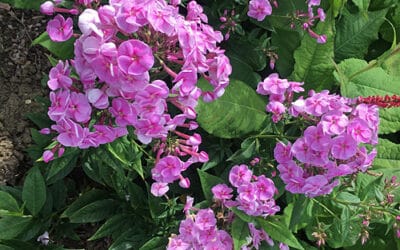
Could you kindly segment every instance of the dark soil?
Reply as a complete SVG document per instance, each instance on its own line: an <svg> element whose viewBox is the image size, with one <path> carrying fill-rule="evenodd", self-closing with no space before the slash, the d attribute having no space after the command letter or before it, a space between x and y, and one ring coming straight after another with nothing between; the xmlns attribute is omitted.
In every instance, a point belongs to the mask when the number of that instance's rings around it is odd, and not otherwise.
<svg viewBox="0 0 400 250"><path fill-rule="evenodd" d="M46 56L46 51L39 46L31 46L32 41L45 30L47 18L38 12L32 11L11 9L6 5L0 4L0 11L0 119L0 184L16 184L31 165L32 160L27 155L24 151L31 143L30 127L36 127L24 116L28 113L40 111L40 105L34 102L35 96L47 96L47 90L41 86L41 80L44 74L49 71L50 65Z"/></svg>

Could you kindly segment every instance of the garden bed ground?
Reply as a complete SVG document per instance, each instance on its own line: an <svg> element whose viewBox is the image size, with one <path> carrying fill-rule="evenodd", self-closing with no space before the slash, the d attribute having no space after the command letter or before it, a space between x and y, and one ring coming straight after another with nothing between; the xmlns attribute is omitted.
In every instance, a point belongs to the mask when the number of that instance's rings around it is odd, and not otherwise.
<svg viewBox="0 0 400 250"><path fill-rule="evenodd" d="M28 113L39 110L40 106L33 99L38 96L43 96L47 94L45 89L40 84L43 74L49 70L50 65L43 49L38 46L31 47L32 40L45 30L46 24L46 17L37 12L16 10L11 9L6 5L0 4L0 11L0 122L0 184L17 184L25 172L29 168L31 160L24 151L31 143L30 128L34 125L24 116Z"/></svg>

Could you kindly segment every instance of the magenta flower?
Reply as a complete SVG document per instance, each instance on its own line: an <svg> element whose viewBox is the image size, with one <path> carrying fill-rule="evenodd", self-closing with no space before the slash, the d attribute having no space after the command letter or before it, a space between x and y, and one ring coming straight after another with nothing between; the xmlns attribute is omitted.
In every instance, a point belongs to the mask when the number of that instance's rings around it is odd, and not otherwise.
<svg viewBox="0 0 400 250"><path fill-rule="evenodd" d="M54 18L55 19L49 21L47 25L47 32L52 41L58 42L62 42L67 40L71 38L73 34L73 22L71 18L70 17L65 20L63 16L59 14Z"/></svg>
<svg viewBox="0 0 400 250"><path fill-rule="evenodd" d="M237 165L233 167L230 171L229 176L229 180L232 185L236 187L238 187L244 183L247 183L251 181L252 175L252 171L248 169L249 168L245 165L243 164L241 165Z"/></svg>
<svg viewBox="0 0 400 250"><path fill-rule="evenodd" d="M346 160L355 155L357 148L357 143L353 138L351 135L342 135L333 139L332 144L331 152L333 157L338 158L336 159Z"/></svg>
<svg viewBox="0 0 400 250"><path fill-rule="evenodd" d="M126 101L125 99L121 98L114 98L112 102L112 107L109 108L109 110L114 117L115 117L115 121L118 126L124 126L131 125L137 120L136 115L133 110L131 104Z"/></svg>
<svg viewBox="0 0 400 250"><path fill-rule="evenodd" d="M225 184L219 184L215 186L211 189L211 190L214 196L214 199L225 200L231 199L233 197L232 192L234 191Z"/></svg>
<svg viewBox="0 0 400 250"><path fill-rule="evenodd" d="M259 21L263 21L266 16L271 14L272 12L272 8L269 1L267 0L251 0L249 3L249 10L247 14L247 15L256 19Z"/></svg>
<svg viewBox="0 0 400 250"><path fill-rule="evenodd" d="M46 15L53 15L54 13L54 3L50 1L47 1L45 2L40 5L40 12Z"/></svg>
<svg viewBox="0 0 400 250"><path fill-rule="evenodd" d="M274 74L269 75L264 81L259 83L257 88L257 92L260 94L265 95L273 94L277 95L281 95L285 93L285 92L290 86L289 82L285 79L280 79L278 74L276 73L272 73Z"/></svg>
<svg viewBox="0 0 400 250"><path fill-rule="evenodd" d="M81 93L72 92L70 95L70 100L68 105L67 114L68 116L73 118L75 121L80 122L86 122L90 120L92 109L86 97L86 96Z"/></svg>
<svg viewBox="0 0 400 250"><path fill-rule="evenodd" d="M134 75L140 75L146 72L152 67L154 63L154 59L151 48L143 42L135 39L130 39L132 40L125 41L119 46L118 51L119 56L118 57L118 64L121 71L127 74Z"/></svg>
<svg viewBox="0 0 400 250"><path fill-rule="evenodd" d="M347 133L353 136L354 139L359 143L367 143L371 140L372 134L372 133L366 121L362 120L363 119L355 118L357 119L353 119L347 127Z"/></svg>
<svg viewBox="0 0 400 250"><path fill-rule="evenodd" d="M202 209L198 212L196 216L195 223L196 227L200 229L201 230L206 230L215 227L216 223L215 215L214 215L213 211L209 208L207 209Z"/></svg>
<svg viewBox="0 0 400 250"><path fill-rule="evenodd" d="M183 163L178 157L170 155L168 155L158 161L153 169L151 170L153 179L158 182L171 183L180 178L181 172L183 168Z"/></svg>
<svg viewBox="0 0 400 250"><path fill-rule="evenodd" d="M57 65L50 70L49 76L49 80L47 83L48 87L52 90L57 90L55 89L61 88L68 89L72 84L72 79L69 77L70 73L69 64L67 60L65 64L60 60Z"/></svg>
<svg viewBox="0 0 400 250"><path fill-rule="evenodd" d="M42 156L44 162L47 163L54 159L54 154L51 150L48 150L44 151L44 152Z"/></svg>
<svg viewBox="0 0 400 250"><path fill-rule="evenodd" d="M157 182L156 182L151 185L151 192L154 196L158 197L162 196L166 193L168 192L169 188L167 183Z"/></svg>
<svg viewBox="0 0 400 250"><path fill-rule="evenodd" d="M292 160L293 157L291 151L291 144L289 141L288 145L286 145L282 142L278 142L275 147L274 152L274 157L278 163L284 163L289 161Z"/></svg>
<svg viewBox="0 0 400 250"><path fill-rule="evenodd" d="M310 163L311 155L311 148L309 142L303 137L299 137L294 143L291 149L294 156L300 161L304 163Z"/></svg>

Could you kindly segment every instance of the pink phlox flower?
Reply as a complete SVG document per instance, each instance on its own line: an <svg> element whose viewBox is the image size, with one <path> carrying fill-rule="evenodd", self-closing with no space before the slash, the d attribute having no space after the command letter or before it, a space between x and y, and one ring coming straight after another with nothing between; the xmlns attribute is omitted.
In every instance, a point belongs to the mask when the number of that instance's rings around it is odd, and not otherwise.
<svg viewBox="0 0 400 250"><path fill-rule="evenodd" d="M169 189L168 184L169 183L155 182L151 185L151 192L154 196L158 197L162 196L167 193ZM180 248L175 248L178 249Z"/></svg>
<svg viewBox="0 0 400 250"><path fill-rule="evenodd" d="M57 141L61 143L63 145L67 147L78 147L81 143L84 138L88 133L88 132L87 128L82 128L82 126L69 119L65 119L63 120L58 122L57 125L52 125L52 129L56 130L59 134L57 137Z"/></svg>
<svg viewBox="0 0 400 250"><path fill-rule="evenodd" d="M187 69L182 69L175 78L174 80L175 84L173 88L180 96L186 96L190 94L191 92L195 87L198 79L196 71L196 69L192 68L185 68Z"/></svg>
<svg viewBox="0 0 400 250"><path fill-rule="evenodd" d="M70 95L70 99L67 110L67 115L75 120L75 121L80 122L85 122L89 121L91 116L92 110L91 106L88 101L87 97L83 94L81 93L72 92Z"/></svg>
<svg viewBox="0 0 400 250"><path fill-rule="evenodd" d="M329 151L331 142L332 141L330 136L324 133L322 125L320 123L316 126L309 126L304 132L304 137L308 143L309 141L310 143L311 149L315 150L316 151Z"/></svg>
<svg viewBox="0 0 400 250"><path fill-rule="evenodd" d="M50 70L49 76L49 80L47 83L48 87L53 91L59 88L61 88L68 89L72 84L72 80L69 75L70 75L69 63L66 60L65 64L60 60L57 65Z"/></svg>
<svg viewBox="0 0 400 250"><path fill-rule="evenodd" d="M325 91L321 91L320 93L313 94L305 100L305 104L304 111L311 115L318 116L320 116L328 111L330 103L328 99L329 97L329 92Z"/></svg>
<svg viewBox="0 0 400 250"><path fill-rule="evenodd" d="M110 113L115 117L115 121L118 126L122 126L125 127L125 126L134 124L137 119L133 108L132 107L131 103L130 103L126 100L122 98L114 98L112 101L112 105L109 109Z"/></svg>
<svg viewBox="0 0 400 250"><path fill-rule="evenodd" d="M359 118L354 118L356 119L351 120L348 126L347 127L347 133L351 135L356 141L358 143L369 143L372 137L372 133L366 121L363 120Z"/></svg>
<svg viewBox="0 0 400 250"><path fill-rule="evenodd" d="M290 83L289 81L289 86L288 91L291 92L299 93L304 91L304 88L300 86L304 85L304 82L297 82L291 81Z"/></svg>
<svg viewBox="0 0 400 250"><path fill-rule="evenodd" d="M195 222L195 226L199 229L203 231L203 230L207 230L211 228L214 228L216 224L216 219L214 215L214 212L209 208L207 209L200 209L196 215Z"/></svg>
<svg viewBox="0 0 400 250"><path fill-rule="evenodd" d="M238 200L241 201L252 202L256 201L257 197L256 196L256 192L257 190L255 184L251 182L247 182L249 183L243 183L237 188L238 196Z"/></svg>
<svg viewBox="0 0 400 250"><path fill-rule="evenodd" d="M40 6L40 12L46 15L53 15L55 11L54 8L54 3L51 1L47 1L43 3Z"/></svg>
<svg viewBox="0 0 400 250"><path fill-rule="evenodd" d="M278 142L275 147L274 150L274 156L275 160L279 163L284 163L289 161L292 160L293 157L291 151L291 144L289 141L287 145L286 145L282 142Z"/></svg>
<svg viewBox="0 0 400 250"><path fill-rule="evenodd" d="M326 179L332 179L336 177L342 176L349 175L355 172L356 169L355 169L348 164L341 164L337 166L335 165L337 164L330 164L330 168L329 166L327 173L324 175L328 178Z"/></svg>
<svg viewBox="0 0 400 250"><path fill-rule="evenodd" d="M98 8L98 13L99 19L100 21L103 26L110 26L114 25L115 20L116 10L114 6L108 5L103 5Z"/></svg>
<svg viewBox="0 0 400 250"><path fill-rule="evenodd" d="M170 155L160 159L152 170L152 177L155 181L160 182L171 183L178 179L181 173L183 165L183 163L178 157Z"/></svg>
<svg viewBox="0 0 400 250"><path fill-rule="evenodd" d="M50 106L48 111L48 115L50 119L57 122L63 119L67 116L67 108L70 102L70 91L68 90L63 90L55 92L50 92L50 96L51 106Z"/></svg>
<svg viewBox="0 0 400 250"><path fill-rule="evenodd" d="M148 23L147 17L147 11L145 7L149 1L133 0L135 1L123 1L121 6L117 12L116 19L116 23L118 27L122 31L126 33L132 33L138 31L138 29Z"/></svg>
<svg viewBox="0 0 400 250"><path fill-rule="evenodd" d="M269 16L272 12L272 6L271 6L269 1L267 0L251 0L249 3L249 10L247 13L247 15L256 19L259 21L263 21L268 14Z"/></svg>
<svg viewBox="0 0 400 250"><path fill-rule="evenodd" d="M91 63L91 65L95 73L101 81L103 81L111 85L119 81L119 77L120 73L119 68L117 61L117 58L103 57L98 56Z"/></svg>
<svg viewBox="0 0 400 250"><path fill-rule="evenodd" d="M92 89L88 89L86 92L86 96L88 100L95 108L100 109L106 109L109 105L108 95L101 89L97 89L96 88Z"/></svg>
<svg viewBox="0 0 400 250"><path fill-rule="evenodd" d="M377 106L376 105L360 104L355 107L353 114L357 116L361 119L367 122L370 128L375 131L378 127L379 123L379 110Z"/></svg>
<svg viewBox="0 0 400 250"><path fill-rule="evenodd" d="M299 137L294 143L291 149L293 155L300 161L304 163L310 163L310 160L312 156L311 153L311 149L310 142L307 141L306 138L303 137Z"/></svg>
<svg viewBox="0 0 400 250"><path fill-rule="evenodd" d="M178 10L175 6L167 5L165 1L155 1L147 7L149 9L147 13L147 19L150 24L154 29L156 31L158 31L168 35L168 36L172 36L176 32L175 28L176 26Z"/></svg>
<svg viewBox="0 0 400 250"><path fill-rule="evenodd" d="M270 101L266 107L266 111L269 112L271 112L273 114L272 117L273 122L276 123L280 120L282 119L282 114L284 114L286 110L286 107L280 102L275 101Z"/></svg>
<svg viewBox="0 0 400 250"><path fill-rule="evenodd" d="M113 127L105 125L93 125L94 129L95 129L94 136L93 136L95 141L99 144L104 144L109 143L113 141L118 137Z"/></svg>
<svg viewBox="0 0 400 250"><path fill-rule="evenodd" d="M190 1L187 5L187 13L186 20L194 21L200 23L201 21L207 24L208 20L207 16L203 13L203 9L201 5L200 5L195 1Z"/></svg>
<svg viewBox="0 0 400 250"><path fill-rule="evenodd" d="M190 210L194 207L193 206L194 198L190 196L186 196L186 200L183 211L184 211L185 214L188 215Z"/></svg>
<svg viewBox="0 0 400 250"><path fill-rule="evenodd" d="M309 0L308 3L308 5L309 7L314 6L319 6L320 5L320 1L322 0Z"/></svg>
<svg viewBox="0 0 400 250"><path fill-rule="evenodd" d="M225 184L219 184L215 186L211 189L211 190L214 196L214 199L223 200L228 200L232 198L233 197L232 192L234 191Z"/></svg>
<svg viewBox="0 0 400 250"><path fill-rule="evenodd" d="M138 137L138 138L142 143L147 144L151 142L152 138L166 138L167 136L167 132L168 132L164 126L166 122L166 118L162 114L162 116L155 114L151 114L153 115L149 115L144 118L139 119L134 123L136 130L135 132Z"/></svg>
<svg viewBox="0 0 400 250"><path fill-rule="evenodd" d="M278 74L276 73L272 73L274 74L269 75L264 81L259 83L257 89L257 93L264 95L268 95L273 94L280 95L284 94L289 87L290 87L289 82L285 79L280 79Z"/></svg>
<svg viewBox="0 0 400 250"><path fill-rule="evenodd" d="M323 175L317 175L313 176L306 178L305 183L302 189L302 194L303 192L306 196L311 198L324 194L321 188L327 185L328 185L328 181L326 177Z"/></svg>
<svg viewBox="0 0 400 250"><path fill-rule="evenodd" d="M154 57L151 49L148 45L141 41L134 39L130 39L132 40L125 41L121 43L118 49L118 63L120 70L126 74L137 75L141 75L147 71L153 66L154 62Z"/></svg>
<svg viewBox="0 0 400 250"><path fill-rule="evenodd" d="M72 37L73 33L73 23L72 18L69 17L65 20L63 16L59 14L54 18L47 23L47 27L46 30L48 34L52 41L59 42L67 41L68 40Z"/></svg>
<svg viewBox="0 0 400 250"><path fill-rule="evenodd" d="M101 24L99 16L97 11L96 10L87 8L79 15L78 26L81 31L84 35L89 35L93 32L100 37L103 37L104 35L103 31L99 28Z"/></svg>
<svg viewBox="0 0 400 250"><path fill-rule="evenodd" d="M244 183L249 183L251 180L252 176L252 172L248 167L248 166L243 164L241 165L235 165L230 171L229 176L229 180L232 185L236 187L238 187Z"/></svg>
<svg viewBox="0 0 400 250"><path fill-rule="evenodd" d="M332 142L331 152L333 157L338 158L336 159L346 160L355 155L357 148L357 143L353 138L351 135L344 134L334 138Z"/></svg>
<svg viewBox="0 0 400 250"><path fill-rule="evenodd" d="M315 150L311 150L310 164L314 165L315 166L320 166L320 167L325 165L329 160L328 156L329 152L329 149L325 149L327 150L322 150L317 151Z"/></svg>
<svg viewBox="0 0 400 250"><path fill-rule="evenodd" d="M277 190L274 183L271 179L267 178L263 175L259 176L258 177L256 183L255 181L256 193L257 199L263 201L267 200L272 199Z"/></svg>

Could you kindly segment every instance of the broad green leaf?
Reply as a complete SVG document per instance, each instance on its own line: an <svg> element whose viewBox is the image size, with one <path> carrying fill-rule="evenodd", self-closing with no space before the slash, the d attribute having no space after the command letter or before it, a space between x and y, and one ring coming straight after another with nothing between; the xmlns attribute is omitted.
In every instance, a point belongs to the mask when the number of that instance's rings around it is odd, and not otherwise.
<svg viewBox="0 0 400 250"><path fill-rule="evenodd" d="M213 197L212 190L211 192L212 187L213 187L218 184L223 184L224 182L223 180L218 177L212 175L199 169L197 169L197 170L200 180L203 192L206 199L210 202L212 201Z"/></svg>
<svg viewBox="0 0 400 250"><path fill-rule="evenodd" d="M333 82L332 72L335 69L332 61L334 56L334 21L332 17L331 11L327 11L326 21L318 23L315 29L316 34L326 35L328 41L324 44L317 43L316 39L307 34L302 39L300 47L295 50L294 55L295 62L293 74L289 77L296 81L305 82L305 89L314 89L318 91L332 88Z"/></svg>
<svg viewBox="0 0 400 250"><path fill-rule="evenodd" d="M374 169L383 168L400 168L400 145L398 144L393 143L390 141L386 139L379 139L378 145L377 146L377 150L378 152L373 164Z"/></svg>
<svg viewBox="0 0 400 250"><path fill-rule="evenodd" d="M63 218L69 217L80 209L89 204L98 200L102 200L110 197L109 193L105 191L96 189L93 189L83 194L78 198L71 204L68 207L62 214L60 217Z"/></svg>
<svg viewBox="0 0 400 250"><path fill-rule="evenodd" d="M313 206L313 201L307 198L303 195L298 195L296 201L295 199L293 210L290 218L289 227L290 230L300 229L301 227L300 223L306 224L311 221L311 217L309 213L305 212L309 210L308 208Z"/></svg>
<svg viewBox="0 0 400 250"><path fill-rule="evenodd" d="M400 94L400 85L396 78L389 75L380 67L375 66L368 70L364 71L369 66L366 61L358 59L346 59L338 65L339 72L334 72L336 80L340 83L342 96L351 97L351 98L361 96L368 97L366 96L378 95L382 96L389 95ZM398 108L392 108L388 109L380 109L379 113L380 119L379 133L384 134L393 133L400 130L400 113Z"/></svg>
<svg viewBox="0 0 400 250"><path fill-rule="evenodd" d="M230 79L236 79L241 81L245 83L254 88L256 88L257 84L261 81L261 79L260 75L254 72L250 65L249 65L245 62L239 57L233 54L229 56L230 61L232 68L232 74L230 75Z"/></svg>
<svg viewBox="0 0 400 250"><path fill-rule="evenodd" d="M69 59L73 57L74 47L74 42L75 40L76 39L72 38L64 42L53 42L50 38L47 32L44 32L32 42L32 45L36 45L38 44L42 46L48 50L57 57L62 60Z"/></svg>
<svg viewBox="0 0 400 250"><path fill-rule="evenodd" d="M9 3L11 5L16 8L23 9L32 9L39 10L40 5L47 0L1 0L1 2Z"/></svg>
<svg viewBox="0 0 400 250"><path fill-rule="evenodd" d="M165 249L165 247L168 243L168 239L165 237L154 237L148 241L138 249L141 250L152 250L161 249Z"/></svg>
<svg viewBox="0 0 400 250"><path fill-rule="evenodd" d="M393 42L394 38L398 38L400 34L400 4L398 4L394 9L390 9L388 15L387 14L388 20L384 22L382 26L381 25L380 33L382 36L382 38L389 42ZM393 24L395 31L393 30L392 26ZM394 37L394 32L396 33L396 37ZM392 24L391 26L390 23Z"/></svg>
<svg viewBox="0 0 400 250"><path fill-rule="evenodd" d="M249 138L248 138L241 143L241 149L240 149L230 156L227 160L227 161L231 161L237 163L241 163L249 159L254 156L257 147L256 144L260 144L256 141L259 139Z"/></svg>
<svg viewBox="0 0 400 250"><path fill-rule="evenodd" d="M399 80L400 82L400 72L399 68L400 62L400 53L398 53L386 59L385 60L382 64L382 68L391 76L396 78L398 82ZM400 46L397 48L400 49ZM400 13L399 14L400 16Z"/></svg>
<svg viewBox="0 0 400 250"><path fill-rule="evenodd" d="M352 0L354 4L358 7L360 12L364 12L367 11L369 6L370 0Z"/></svg>
<svg viewBox="0 0 400 250"><path fill-rule="evenodd" d="M265 109L266 104L260 95L257 94L256 91L241 81L235 80L231 80L223 96L212 102L206 103L201 100L196 108L198 115L197 120L201 127L209 133L215 136L223 138L238 138L246 135L250 133L258 131L262 129L268 119ZM199 81L200 87L205 86L208 84L204 79Z"/></svg>
<svg viewBox="0 0 400 250"><path fill-rule="evenodd" d="M335 59L338 61L348 58L358 58L362 59L367 52L370 43L378 38L378 33L387 12L387 8L379 11L363 13L362 11L355 14L352 14L347 11L344 12L336 27L335 52Z"/></svg>
<svg viewBox="0 0 400 250"><path fill-rule="evenodd" d="M267 219L258 218L257 221L260 225L271 238L276 241L284 243L289 246L298 249L305 250L293 234L283 222L278 220L275 218L267 217Z"/></svg>
<svg viewBox="0 0 400 250"><path fill-rule="evenodd" d="M19 212L19 206L17 202L13 196L6 192L2 191L0 191L0 210L6 210L12 212Z"/></svg>
<svg viewBox="0 0 400 250"><path fill-rule="evenodd" d="M275 29L272 35L272 41L271 39L272 46L277 47L276 53L280 57L276 62L276 68L279 73L280 77L285 78L289 76L292 72L294 68L295 61L293 55L294 51L300 46L301 37L299 33L295 31L292 31L280 29Z"/></svg>
<svg viewBox="0 0 400 250"><path fill-rule="evenodd" d="M20 233L24 231L29 224L32 219L32 217L25 217L9 216L5 216L0 219L0 239L12 239L19 235Z"/></svg>
<svg viewBox="0 0 400 250"><path fill-rule="evenodd" d="M49 127L51 126L52 122L49 118L47 114L48 113L27 113L29 114L24 115L36 125L40 128L44 128Z"/></svg>
<svg viewBox="0 0 400 250"><path fill-rule="evenodd" d="M76 148L68 148L62 157L51 161L50 165L50 169L47 175L46 179L48 184L52 184L59 180L63 178L71 172L75 166L79 155L80 154L80 150Z"/></svg>
<svg viewBox="0 0 400 250"><path fill-rule="evenodd" d="M112 235L113 233L126 223L128 215L124 214L117 214L110 218L96 231L94 235L91 236L88 240L90 241L98 239L104 237Z"/></svg>
<svg viewBox="0 0 400 250"><path fill-rule="evenodd" d="M116 213L117 213L117 207L120 205L113 199L105 199L103 200L98 200L85 206L78 210L70 216L69 217L70 221L73 223L82 223L97 222L107 218L112 215Z"/></svg>
<svg viewBox="0 0 400 250"><path fill-rule="evenodd" d="M389 7L391 7L396 4L398 4L398 0L372 0L370 3L369 10L380 10L385 9Z"/></svg>
<svg viewBox="0 0 400 250"><path fill-rule="evenodd" d="M248 225L248 223L242 220L238 217L236 217L233 222L232 224L231 231L232 236L235 250L240 250L242 246L242 245L246 244L247 240L246 238L250 235Z"/></svg>
<svg viewBox="0 0 400 250"><path fill-rule="evenodd" d="M357 204L361 202L359 197L357 197L357 196L347 192L341 192L336 196L336 200L340 201L341 202L346 203Z"/></svg>
<svg viewBox="0 0 400 250"><path fill-rule="evenodd" d="M39 213L46 201L46 187L44 179L38 167L33 167L29 172L24 182L22 193L22 198L27 208L33 215L37 215Z"/></svg>
<svg viewBox="0 0 400 250"><path fill-rule="evenodd" d="M234 56L238 58L242 61L249 65L254 71L259 71L263 70L266 66L266 56L260 47L255 42L251 41L245 37L239 37L237 36L228 43L227 44L227 55L230 57Z"/></svg>

